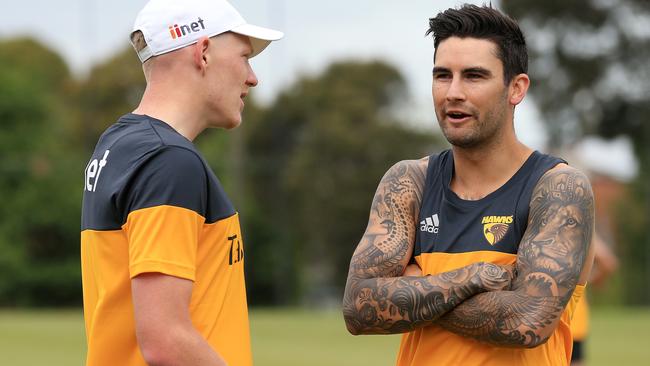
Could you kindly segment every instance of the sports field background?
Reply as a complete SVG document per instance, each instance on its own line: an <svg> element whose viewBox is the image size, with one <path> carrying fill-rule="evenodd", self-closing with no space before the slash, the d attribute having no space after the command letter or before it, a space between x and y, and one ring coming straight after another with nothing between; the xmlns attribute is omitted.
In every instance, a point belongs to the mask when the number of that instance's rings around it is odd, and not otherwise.
<svg viewBox="0 0 650 366"><path fill-rule="evenodd" d="M254 309L251 314L252 342L256 366L355 366L370 365L374 366L393 365L400 336L351 336L346 332L341 315L335 311L313 311L301 309ZM83 365L84 351L84 334L81 310L53 311L28 311L0 310L0 365L29 366L39 365L58 366ZM628 308L593 309L592 334L588 344L588 366L630 365L650 365L650 309Z"/></svg>

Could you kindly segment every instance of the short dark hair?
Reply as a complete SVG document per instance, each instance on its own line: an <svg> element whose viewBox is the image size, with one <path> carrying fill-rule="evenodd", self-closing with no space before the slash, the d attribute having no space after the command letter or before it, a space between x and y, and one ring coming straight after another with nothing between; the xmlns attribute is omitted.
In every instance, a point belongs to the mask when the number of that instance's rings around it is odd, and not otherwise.
<svg viewBox="0 0 650 366"><path fill-rule="evenodd" d="M513 19L488 5L478 6L470 4L465 4L457 9L451 8L439 13L436 17L429 19L429 28L425 35L433 34L435 52L442 41L454 36L462 38L469 37L490 40L497 46L497 57L501 60L504 71L504 81L507 85L516 75L528 72L528 56L525 38L517 22Z"/></svg>

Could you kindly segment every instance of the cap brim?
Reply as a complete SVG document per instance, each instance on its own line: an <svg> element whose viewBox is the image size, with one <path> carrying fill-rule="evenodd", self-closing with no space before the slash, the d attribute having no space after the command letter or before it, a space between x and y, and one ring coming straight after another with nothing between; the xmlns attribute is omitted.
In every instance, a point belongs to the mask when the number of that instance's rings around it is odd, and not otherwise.
<svg viewBox="0 0 650 366"><path fill-rule="evenodd" d="M235 33L247 36L250 38L253 51L249 58L251 58L259 54L273 41L283 38L284 33L279 31L249 24L242 24L230 30L230 31Z"/></svg>

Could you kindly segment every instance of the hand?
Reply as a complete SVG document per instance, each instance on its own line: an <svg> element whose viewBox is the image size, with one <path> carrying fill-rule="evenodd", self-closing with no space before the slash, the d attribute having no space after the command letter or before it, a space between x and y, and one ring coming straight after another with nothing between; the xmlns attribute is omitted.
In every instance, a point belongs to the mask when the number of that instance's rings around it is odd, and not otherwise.
<svg viewBox="0 0 650 366"><path fill-rule="evenodd" d="M513 279L515 275L515 269L514 265L499 265L491 263L481 262L473 264L477 267L477 271L472 281L480 288L485 291L494 291L509 290Z"/></svg>
<svg viewBox="0 0 650 366"><path fill-rule="evenodd" d="M416 263L412 263L408 265L407 265L402 276L406 277L410 276L414 276L419 277L423 276L422 270L418 264Z"/></svg>

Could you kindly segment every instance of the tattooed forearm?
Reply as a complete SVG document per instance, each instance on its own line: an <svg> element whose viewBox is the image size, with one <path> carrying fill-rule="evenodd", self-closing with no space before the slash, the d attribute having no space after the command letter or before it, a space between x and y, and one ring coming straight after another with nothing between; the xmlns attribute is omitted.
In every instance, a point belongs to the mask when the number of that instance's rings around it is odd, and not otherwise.
<svg viewBox="0 0 650 366"><path fill-rule="evenodd" d="M483 291L501 289L510 285L511 275L508 270L492 264L478 263L453 271L434 276L418 277L400 277L412 254L416 224L424 185L427 160L401 162L392 167L382 179L375 196L367 229L352 258L343 303L343 311L347 327L352 334L389 333L405 332L429 324L470 296Z"/></svg>
<svg viewBox="0 0 650 366"><path fill-rule="evenodd" d="M469 266L434 276L360 279L354 276L348 279L348 286L344 308L344 315L348 329L352 334L367 334L400 333L410 331L416 328L428 325L472 295L486 290L502 288L510 283L510 273L493 264L485 263L476 263Z"/></svg>
<svg viewBox="0 0 650 366"><path fill-rule="evenodd" d="M563 167L551 170L541 178L536 187L531 200L528 226L520 245L517 260L518 277L513 281L513 290L483 293L470 298L438 320L437 324L455 333L500 346L534 347L546 341L553 332L562 313L573 292L586 259L593 230L593 195L587 178L575 169Z"/></svg>
<svg viewBox="0 0 650 366"><path fill-rule="evenodd" d="M570 296L564 299L546 292L546 296L538 291L549 287L550 283L546 283L540 287L536 284L532 284L527 292L520 289L512 291L486 292L475 296L467 300L438 320L437 324L448 330L457 334L502 347L535 347L546 341L552 332Z"/></svg>
<svg viewBox="0 0 650 366"><path fill-rule="evenodd" d="M354 334L389 333L401 333L429 324L468 297L487 289L499 289L510 285L511 275L501 267L490 264L478 263L450 272L436 276L416 277L400 277L412 254L416 224L424 185L427 159L417 161L401 162L392 167L382 179L373 201L368 227L352 258L343 303L344 318L349 331Z"/></svg>

